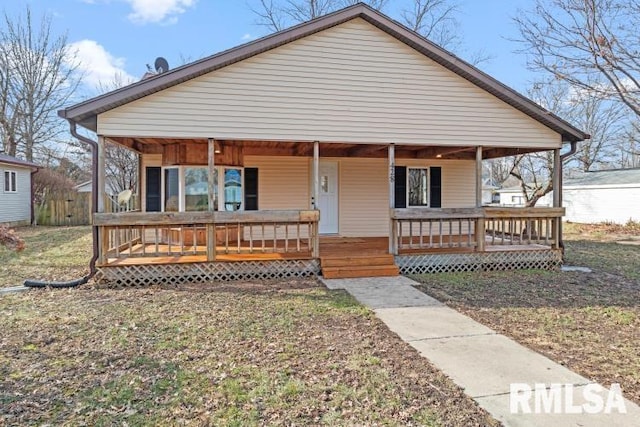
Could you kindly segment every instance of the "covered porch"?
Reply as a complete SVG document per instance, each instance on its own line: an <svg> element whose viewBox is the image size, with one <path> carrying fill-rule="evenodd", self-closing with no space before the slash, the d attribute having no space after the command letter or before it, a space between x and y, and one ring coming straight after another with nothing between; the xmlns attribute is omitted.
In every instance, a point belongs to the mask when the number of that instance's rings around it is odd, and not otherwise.
<svg viewBox="0 0 640 427"><path fill-rule="evenodd" d="M160 278L171 283L186 280L226 280L237 278L307 277L323 274L326 278L500 269L556 267L562 259L558 244L559 222L563 213L562 208L482 208L392 209L390 223L391 236L340 237L318 234L319 210L258 211L179 213L147 213L137 212L95 215L95 224L100 231L99 281L132 284L150 283Z"/></svg>

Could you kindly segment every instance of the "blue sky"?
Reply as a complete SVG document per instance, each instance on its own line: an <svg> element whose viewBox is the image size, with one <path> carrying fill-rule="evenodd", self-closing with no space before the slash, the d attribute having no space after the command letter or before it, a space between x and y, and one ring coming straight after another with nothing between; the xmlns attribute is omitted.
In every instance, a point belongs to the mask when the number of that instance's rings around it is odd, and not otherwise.
<svg viewBox="0 0 640 427"><path fill-rule="evenodd" d="M30 5L35 17L48 12L53 18L52 26L55 32L67 32L69 41L77 50L86 75L87 92L91 93L99 81L109 81L116 72L137 80L145 73L147 63L152 65L157 56L164 56L172 67L179 65L186 59L194 60L246 42L267 34L268 30L256 24L256 18L249 7L256 4L256 0L2 0L2 8L11 15L23 12L26 3ZM516 37L516 29L511 19L520 9L532 6L532 0L460 0L460 13L458 17L463 38L465 52L483 51L493 57L479 67L504 83L521 92L525 92L528 84L535 77L525 69L525 56L514 53L518 45L506 39ZM390 0L386 12L394 17L402 0Z"/></svg>

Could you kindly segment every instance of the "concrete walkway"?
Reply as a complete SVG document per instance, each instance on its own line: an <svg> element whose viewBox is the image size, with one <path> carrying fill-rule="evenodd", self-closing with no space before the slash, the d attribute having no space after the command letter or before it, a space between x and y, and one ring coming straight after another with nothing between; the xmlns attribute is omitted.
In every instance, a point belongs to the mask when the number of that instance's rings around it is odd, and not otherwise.
<svg viewBox="0 0 640 427"><path fill-rule="evenodd" d="M452 309L414 288L415 282L404 276L384 278L342 279L322 280L329 289L344 289L369 308L393 331L446 374L482 407L507 426L640 426L640 407L625 399L626 414L619 413L616 405L610 413L587 414L523 413L523 406L519 404L517 414L510 411L510 385L517 383L526 384L533 388L535 384L562 384L561 403L562 413L567 406L579 406L586 402L583 392L588 383L606 403L608 391L583 377ZM533 395L529 402L531 411L535 411L535 401Z"/></svg>
<svg viewBox="0 0 640 427"><path fill-rule="evenodd" d="M12 287L0 288L0 295L5 294L20 292L28 291L30 288L23 286L16 286Z"/></svg>

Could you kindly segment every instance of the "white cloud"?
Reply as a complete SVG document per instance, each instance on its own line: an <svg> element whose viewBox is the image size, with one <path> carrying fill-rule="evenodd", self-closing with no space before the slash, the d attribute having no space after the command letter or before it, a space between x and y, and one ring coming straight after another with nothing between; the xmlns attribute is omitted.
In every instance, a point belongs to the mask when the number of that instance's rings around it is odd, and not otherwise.
<svg viewBox="0 0 640 427"><path fill-rule="evenodd" d="M194 6L197 0L124 0L132 6L133 12L128 15L129 20L135 23L143 24L150 23L157 23L172 24L177 21L177 15L184 13L190 7Z"/></svg>
<svg viewBox="0 0 640 427"><path fill-rule="evenodd" d="M254 36L249 33L245 33L241 38L241 40L246 41L253 40L254 38Z"/></svg>
<svg viewBox="0 0 640 427"><path fill-rule="evenodd" d="M74 53L78 64L78 70L84 74L84 83L94 89L107 88L111 88L116 81L126 84L138 80L126 72L124 68L126 59L113 56L101 45L93 40L86 39L69 44L70 53Z"/></svg>

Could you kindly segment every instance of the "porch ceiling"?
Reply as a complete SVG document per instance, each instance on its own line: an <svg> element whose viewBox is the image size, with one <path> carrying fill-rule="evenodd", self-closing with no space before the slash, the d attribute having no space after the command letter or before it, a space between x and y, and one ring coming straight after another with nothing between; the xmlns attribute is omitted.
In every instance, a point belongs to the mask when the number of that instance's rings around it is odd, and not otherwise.
<svg viewBox="0 0 640 427"><path fill-rule="evenodd" d="M313 155L313 142L276 141L216 140L223 149L227 146L242 147L243 155L282 156L298 156L309 157ZM426 144L422 145L395 145L395 158L422 159L475 159L475 145L448 146ZM148 154L162 154L167 146L185 146L207 144L207 139L144 138L114 137L106 137L111 141L141 153ZM351 157L374 158L386 158L388 154L387 149L388 145L378 144L359 144L332 142L320 142L320 157ZM483 158L487 159L528 153L540 150L518 147L483 147Z"/></svg>

